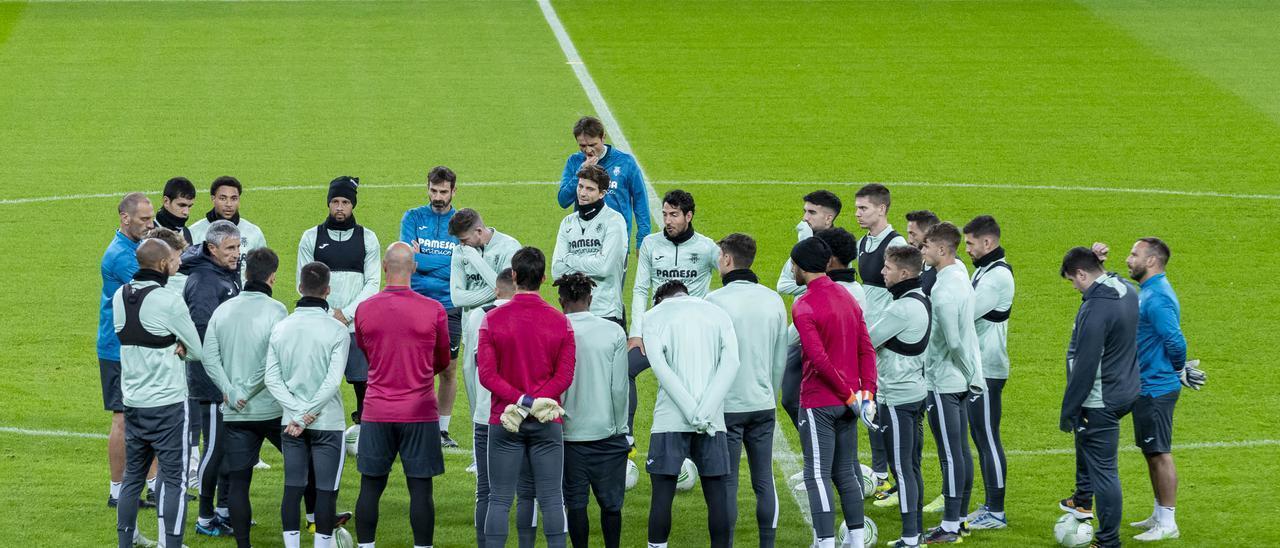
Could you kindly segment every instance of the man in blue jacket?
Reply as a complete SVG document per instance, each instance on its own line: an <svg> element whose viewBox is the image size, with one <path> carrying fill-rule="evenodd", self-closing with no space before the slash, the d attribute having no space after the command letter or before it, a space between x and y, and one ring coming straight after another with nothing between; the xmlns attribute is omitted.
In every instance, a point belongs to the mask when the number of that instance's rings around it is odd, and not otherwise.
<svg viewBox="0 0 1280 548"><path fill-rule="evenodd" d="M456 192L456 173L444 166L436 166L428 174L429 204L408 210L402 220L400 239L414 248L417 267L411 279L411 288L422 295L440 302L446 308L451 352L451 364L437 377L441 435L441 444L445 447L459 447L448 432L453 400L457 390L456 361L461 343L461 309L453 305L450 294L451 259L459 240L449 233L449 224L456 211L451 204Z"/></svg>
<svg viewBox="0 0 1280 548"><path fill-rule="evenodd" d="M597 165L607 172L610 182L605 198L606 205L621 214L626 222L629 239L633 233L637 250L651 229L648 197L643 176L633 156L605 143L605 130L601 121L591 116L584 116L575 124L573 132L580 150L569 157L566 162L557 197L560 207L567 208L575 204L579 169L586 165Z"/></svg>

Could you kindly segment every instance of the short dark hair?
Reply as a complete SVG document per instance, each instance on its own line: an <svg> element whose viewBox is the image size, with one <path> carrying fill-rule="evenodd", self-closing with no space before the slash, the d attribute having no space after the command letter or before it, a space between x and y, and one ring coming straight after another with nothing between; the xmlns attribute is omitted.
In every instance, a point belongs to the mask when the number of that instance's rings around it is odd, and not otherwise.
<svg viewBox="0 0 1280 548"><path fill-rule="evenodd" d="M856 237L843 228L836 227L816 232L814 236L825 242L831 250L834 258L841 264L847 267L853 263L856 259L858 250Z"/></svg>
<svg viewBox="0 0 1280 548"><path fill-rule="evenodd" d="M754 261L757 250L757 245L754 239L749 235L742 233L731 233L720 240L717 244L723 254L730 256L733 260L735 268L744 269L750 268Z"/></svg>
<svg viewBox="0 0 1280 548"><path fill-rule="evenodd" d="M545 270L546 266L545 257L542 251L536 247L526 246L517 251L512 257L511 268L513 272L516 286L519 290L532 291L537 291L545 278Z"/></svg>
<svg viewBox="0 0 1280 548"><path fill-rule="evenodd" d="M990 236L1000 239L1001 234L1000 227L995 219L990 215L981 215L976 217L966 224L963 229L964 234L970 234L978 238Z"/></svg>
<svg viewBox="0 0 1280 548"><path fill-rule="evenodd" d="M953 251L958 249L961 239L961 234L958 228L953 224L949 222L942 222L930 228L926 233L925 238L925 242L932 241L941 243L948 247Z"/></svg>
<svg viewBox="0 0 1280 548"><path fill-rule="evenodd" d="M914 210L907 213L905 217L908 222L914 222L920 230L927 232L929 228L933 227L941 221L936 214L929 210Z"/></svg>
<svg viewBox="0 0 1280 548"><path fill-rule="evenodd" d="M596 184L600 192L607 192L610 187L610 179L606 171L601 167L597 165L586 165L577 171L576 177L581 180L589 180Z"/></svg>
<svg viewBox="0 0 1280 548"><path fill-rule="evenodd" d="M917 248L913 246L890 246L885 251L885 258L886 262L890 262L897 266L906 268L914 274L918 275L923 269L923 256L921 251Z"/></svg>
<svg viewBox="0 0 1280 548"><path fill-rule="evenodd" d="M505 286L513 289L515 285L512 268L508 267L499 272L495 283L495 287Z"/></svg>
<svg viewBox="0 0 1280 548"><path fill-rule="evenodd" d="M448 233L452 236L456 237L466 232L475 228L481 224L482 220L478 212L470 208L464 208L457 211L451 218L448 225Z"/></svg>
<svg viewBox="0 0 1280 548"><path fill-rule="evenodd" d="M1147 244L1148 253L1155 256L1162 266L1167 265L1171 257L1171 252L1169 247L1164 241L1157 237L1145 237L1137 240Z"/></svg>
<svg viewBox="0 0 1280 548"><path fill-rule="evenodd" d="M328 266L321 262L313 261L303 266L299 275L299 287L300 293L304 296L319 297L323 295L329 286L330 280L330 270Z"/></svg>
<svg viewBox="0 0 1280 548"><path fill-rule="evenodd" d="M663 204L668 204L678 209L683 213L693 213L695 210L695 204L693 196L689 193L680 189L674 189L665 194L663 200Z"/></svg>
<svg viewBox="0 0 1280 548"><path fill-rule="evenodd" d="M165 242L172 249L176 251L181 251L187 247L187 242L179 233L161 226L156 226L145 233L144 239L157 239Z"/></svg>
<svg viewBox="0 0 1280 548"><path fill-rule="evenodd" d="M163 191L163 196L171 201L182 198L185 199L194 199L196 194L196 190L192 182L188 179L184 177L173 177L166 182Z"/></svg>
<svg viewBox="0 0 1280 548"><path fill-rule="evenodd" d="M278 255L271 249L266 247L262 247L253 250L248 253L246 257L245 272L246 281L264 283L278 270L279 262Z"/></svg>
<svg viewBox="0 0 1280 548"><path fill-rule="evenodd" d="M684 283L679 280L671 280L664 283L657 288L654 293L654 305L658 304L669 297L683 293L688 295L688 290Z"/></svg>
<svg viewBox="0 0 1280 548"><path fill-rule="evenodd" d="M573 272L562 276L552 284L559 289L559 299L565 302L582 302L592 295L592 289L596 284L591 278L584 274L579 272Z"/></svg>
<svg viewBox="0 0 1280 548"><path fill-rule="evenodd" d="M243 188L241 182L236 178L232 176L220 176L213 181L210 188L210 196L216 195L218 189L224 186L229 186L234 188L237 190L237 194L243 194Z"/></svg>
<svg viewBox="0 0 1280 548"><path fill-rule="evenodd" d="M887 210L891 202L891 195L889 189L884 185L877 183L870 183L860 188L855 194L855 199L861 197L867 197L874 205L884 205Z"/></svg>
<svg viewBox="0 0 1280 548"><path fill-rule="evenodd" d="M597 118L590 116L583 116L574 124L573 133L575 138L583 136L604 138L605 128L602 122Z"/></svg>
<svg viewBox="0 0 1280 548"><path fill-rule="evenodd" d="M456 175L450 168L443 166L436 166L429 171L427 179L429 185L436 185L448 182L451 189L455 188L457 179Z"/></svg>
<svg viewBox="0 0 1280 548"><path fill-rule="evenodd" d="M1060 270L1060 276L1067 279L1078 271L1083 271L1087 273L1092 273L1101 274L1103 270L1102 262L1098 258L1091 249L1079 246L1070 249L1064 256Z"/></svg>
<svg viewBox="0 0 1280 548"><path fill-rule="evenodd" d="M841 211L842 203L838 196L834 193L826 190L817 190L804 196L803 201L809 203L828 208L832 210L838 215Z"/></svg>

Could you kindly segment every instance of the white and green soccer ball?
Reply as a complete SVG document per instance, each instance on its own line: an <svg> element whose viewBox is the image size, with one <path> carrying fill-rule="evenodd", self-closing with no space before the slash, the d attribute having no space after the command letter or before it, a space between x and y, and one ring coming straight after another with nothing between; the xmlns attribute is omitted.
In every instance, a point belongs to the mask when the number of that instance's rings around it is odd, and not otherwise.
<svg viewBox="0 0 1280 548"><path fill-rule="evenodd" d="M859 469L863 498L869 498L874 494L876 486L876 481L874 472L872 468L863 464L859 464Z"/></svg>
<svg viewBox="0 0 1280 548"><path fill-rule="evenodd" d="M689 459L685 459L678 474L676 488L681 491L686 491L692 489L696 482L698 475L698 471L693 462Z"/></svg>
<svg viewBox="0 0 1280 548"><path fill-rule="evenodd" d="M336 527L333 532L334 548L356 548L357 546L350 532L342 527Z"/></svg>
<svg viewBox="0 0 1280 548"><path fill-rule="evenodd" d="M358 449L358 444L360 432L360 424L355 424L348 428L344 433L344 444L346 453L352 457L357 457Z"/></svg>
<svg viewBox="0 0 1280 548"><path fill-rule="evenodd" d="M1054 527L1054 539L1062 546L1069 548L1081 548L1089 546L1094 537L1094 530L1091 520L1081 520L1070 514L1064 514L1057 521Z"/></svg>
<svg viewBox="0 0 1280 548"><path fill-rule="evenodd" d="M864 548L871 548L876 545L878 534L877 526L869 516L864 516ZM843 520L838 523L836 530L836 542L837 546L843 546L849 533L846 523Z"/></svg>
<svg viewBox="0 0 1280 548"><path fill-rule="evenodd" d="M631 490L638 484L640 473L637 464L628 458L627 463L625 481L625 486L626 490Z"/></svg>

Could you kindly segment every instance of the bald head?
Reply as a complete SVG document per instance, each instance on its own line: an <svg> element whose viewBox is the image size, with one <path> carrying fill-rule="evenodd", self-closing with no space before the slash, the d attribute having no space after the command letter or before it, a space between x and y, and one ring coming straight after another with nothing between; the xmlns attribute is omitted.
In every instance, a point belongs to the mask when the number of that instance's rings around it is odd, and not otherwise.
<svg viewBox="0 0 1280 548"><path fill-rule="evenodd" d="M168 263L175 251L162 240L155 238L150 238L142 241L136 251L136 255L140 268L153 270L168 273Z"/></svg>
<svg viewBox="0 0 1280 548"><path fill-rule="evenodd" d="M383 259L383 268L386 275L387 285L409 285L412 276L416 269L416 264L413 248L403 242L395 242L388 246Z"/></svg>

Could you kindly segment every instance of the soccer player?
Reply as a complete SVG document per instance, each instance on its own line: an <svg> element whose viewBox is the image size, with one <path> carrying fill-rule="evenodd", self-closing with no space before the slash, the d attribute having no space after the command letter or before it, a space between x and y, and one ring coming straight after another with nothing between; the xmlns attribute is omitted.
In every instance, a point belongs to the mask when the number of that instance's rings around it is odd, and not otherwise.
<svg viewBox="0 0 1280 548"><path fill-rule="evenodd" d="M622 216L626 226L627 234L631 234L632 216L635 223L636 245L638 250L651 230L650 207L644 179L633 156L605 143L605 128L601 121L591 116L585 116L578 120L572 130L580 151L572 154L566 162L557 196L557 200L561 208L567 208L577 203L579 178L578 172L585 166L595 166L604 170L609 180L607 187L601 190L605 193L605 204Z"/></svg>
<svg viewBox="0 0 1280 548"><path fill-rule="evenodd" d="M369 360L367 407L361 423L358 466L361 482L356 514L357 540L364 548L373 548L379 516L379 502L396 456L400 457L409 493L409 518L416 548L430 547L433 543L435 522L432 478L444 473L444 462L439 439L439 418L435 403L434 375L450 365L450 346L446 313L442 304L411 291L410 282L416 267L413 248L402 242L395 242L388 248L382 265L387 277L387 288L361 303L355 317L355 340L367 353Z"/></svg>
<svg viewBox="0 0 1280 548"><path fill-rule="evenodd" d="M835 530L832 482L839 493L847 531L844 546L862 546L864 542L863 494L857 460L856 426L860 416L871 428L875 421L876 364L862 310L844 288L838 286L825 274L832 256L831 249L822 239L815 237L797 243L790 253L798 285L806 286L806 292L792 304L793 322L799 333L804 357L801 391L801 418L798 422L804 457L804 475L818 548L835 547Z"/></svg>
<svg viewBox="0 0 1280 548"><path fill-rule="evenodd" d="M119 227L103 255L100 267L102 286L99 302L99 322L97 340L97 352L104 409L112 413L108 442L110 477L108 507L117 507L125 463L125 435L124 410L120 382L120 342L114 330L112 298L119 288L130 281L139 268L136 253L139 244L152 226L155 214L151 202L144 194L136 192L125 195L118 205Z"/></svg>
<svg viewBox="0 0 1280 548"><path fill-rule="evenodd" d="M962 522L967 513L973 478L972 453L966 433L968 426L968 407L965 399L974 399L985 390L979 343L974 325L974 293L963 264L955 258L961 239L960 230L948 221L935 226L926 234L923 255L925 263L938 270L937 280L930 296L932 307L932 324L925 369L926 386L930 393L926 406L930 428L933 433L943 478L943 522L925 534L924 542L929 544L961 542Z"/></svg>
<svg viewBox="0 0 1280 548"><path fill-rule="evenodd" d="M229 476L228 497L230 514L230 527L240 548L249 547L252 512L249 495L253 473L264 439L280 450L282 408L267 390L264 381L267 348L272 328L289 314L284 305L272 297L279 260L271 248L257 248L246 257L244 290L215 309L205 330L203 367L206 373L224 395L224 464Z"/></svg>
<svg viewBox="0 0 1280 548"><path fill-rule="evenodd" d="M227 220L237 227L241 236L241 254L239 264L243 265L244 255L254 249L267 246L267 242L260 228L240 216L240 201L243 190L242 185L235 177L221 176L214 180L210 189L213 205L212 209L201 219L192 224L189 229L193 245L204 242L206 233L212 224L218 220Z"/></svg>
<svg viewBox="0 0 1280 548"><path fill-rule="evenodd" d="M755 512L761 548L772 548L775 544L778 513L778 503L773 477L772 455L776 413L776 388L779 384L787 354L788 319L785 305L777 292L758 283L758 276L750 269L756 256L756 241L746 234L733 233L718 241L721 252L718 266L723 286L707 295L706 300L724 310L732 322L737 341L740 367L724 402L726 432L729 451L730 470L726 487L731 534L736 528L740 459L745 444L752 486L756 501Z"/></svg>
<svg viewBox="0 0 1280 548"><path fill-rule="evenodd" d="M511 301L487 313L479 332L477 366L479 382L491 392L487 453L490 490L488 511L485 522L485 541L489 548L505 547L510 509L525 456L532 471L538 503L545 521L544 531L549 548L564 548L567 529L561 480L564 459L560 398L572 382L575 357L573 333L568 320L538 295L546 267L544 254L536 248L525 247L511 258L517 290ZM536 420L525 420L531 414Z"/></svg>
<svg viewBox="0 0 1280 548"><path fill-rule="evenodd" d="M628 252L627 226L621 214L605 206L610 179L604 169L596 165L587 165L578 171L577 210L564 217L558 229L551 267L552 277L558 279L569 273L583 273L592 280L591 313L611 321L625 328L621 286L626 273L626 259Z"/></svg>
<svg viewBox="0 0 1280 548"><path fill-rule="evenodd" d="M671 528L672 508L678 478L686 458L696 466L708 511L707 518L711 547L731 547L732 539L727 485L730 466L724 412L724 400L736 377L739 366L737 340L732 321L724 310L700 298L692 297L682 281L674 280L657 287L654 307L645 313L643 336L659 387L655 404L646 469L651 476L652 494L648 524L648 547L667 548Z"/></svg>
<svg viewBox="0 0 1280 548"><path fill-rule="evenodd" d="M190 210L194 203L196 191L190 180L184 177L175 177L168 180L163 189L162 207L155 214L155 225L176 232L184 242L183 248L191 246L193 242L190 230L186 225L189 219ZM181 295L185 286L186 274L179 273L170 277L165 288L176 292Z"/></svg>
<svg viewBox="0 0 1280 548"><path fill-rule="evenodd" d="M827 190L818 190L804 196L803 213L802 221L796 225L797 241L813 236L816 232L832 228L841 210L842 204L837 195ZM783 295L790 295L797 296L804 293L804 287L796 285L793 267L789 260L784 263L776 285L777 292Z"/></svg>
<svg viewBox="0 0 1280 548"><path fill-rule="evenodd" d="M922 253L914 246L897 246L886 250L882 274L894 300L870 329L870 341L877 351L877 383L881 406L878 415L882 423L896 484L895 494L877 501L876 506L898 506L902 523L902 537L891 545L899 548L918 545L922 528L922 495L923 485L921 471L923 436L921 425L924 414L926 393L924 377L925 352L929 343L932 315L930 298L923 293L919 276L922 266ZM879 504L892 498L892 503Z"/></svg>
<svg viewBox="0 0 1280 548"><path fill-rule="evenodd" d="M923 250L925 234L934 226L942 222L931 210L913 210L906 214L909 245L913 246ZM927 296L931 292L937 276L937 271L926 263L920 275L923 293Z"/></svg>
<svg viewBox="0 0 1280 548"><path fill-rule="evenodd" d="M973 261L974 270L971 277L974 295L974 324L979 343L985 390L980 394L970 396L967 402L970 435L977 448L978 460L984 483L985 503L965 519L972 529L1002 529L1008 526L1004 505L1007 465L1000 432L1002 412L1002 392L1009 375L1010 365L1007 349L1008 321L1013 303L1015 288L1012 268L1005 259L1005 251L1000 243L1000 228L996 220L988 215L981 215L970 221L963 229L966 251Z"/></svg>
<svg viewBox="0 0 1280 548"><path fill-rule="evenodd" d="M1067 251L1059 274L1084 296L1075 320L1067 353L1067 380L1062 403L1059 426L1062 431L1074 433L1076 452L1076 488L1072 496L1059 502L1060 508L1082 519L1093 518L1093 502L1096 496L1099 527L1096 531L1095 544L1102 547L1120 546L1119 527L1122 514L1122 490L1117 466L1120 421L1132 408L1140 393L1140 379L1137 352L1137 336L1140 312L1136 287L1113 273L1105 273L1099 260L1089 248L1077 247Z"/></svg>
<svg viewBox="0 0 1280 548"><path fill-rule="evenodd" d="M230 479L222 465L225 450L223 401L227 398L212 380L199 362L190 362L188 366L189 396L199 411L200 429L204 444L198 469L199 487L199 511L196 527L197 534L209 536L228 536L232 535L227 504L227 491ZM183 296L202 341L213 313L220 305L238 294L242 288L239 264L241 257L241 240L239 230L230 221L218 220L208 227L198 248L183 254L183 268L189 273ZM218 497L216 512L214 504L215 493Z"/></svg>
<svg viewBox="0 0 1280 548"><path fill-rule="evenodd" d="M139 267L129 282L116 290L111 297L112 327L120 345L121 366L119 378L123 408L126 462L117 510L117 539L119 548L151 544L137 532L137 511L144 480L153 458L157 461L163 486L160 491L159 529L168 547L182 546L185 529L185 489L187 478L187 371L182 360L199 360L203 354L199 336L179 296L171 291L157 291L177 269L179 255L160 239L147 239L136 247L136 260ZM134 197L133 209L146 198Z"/></svg>
<svg viewBox="0 0 1280 548"><path fill-rule="evenodd" d="M346 326L334 318L325 299L329 293L330 270L322 263L315 262L302 266L298 290L301 295L293 313L276 325L269 339L264 376L266 387L282 407L282 451L284 459L284 489L281 506L284 548L301 548L299 506L308 482L308 473L314 473L316 492L314 547L328 548L332 545L336 516L336 504L345 455L343 437L345 413L339 388L346 367L350 337Z"/></svg>
<svg viewBox="0 0 1280 548"><path fill-rule="evenodd" d="M1171 254L1168 245L1159 238L1147 237L1134 242L1126 261L1130 278L1140 284L1137 336L1137 352L1141 381L1140 394L1133 406L1135 443L1144 453L1155 498L1152 515L1142 521L1130 524L1146 531L1134 537L1140 541L1154 541L1179 538L1180 534L1175 518L1177 483L1176 470L1171 453L1173 412L1183 385L1199 388L1187 380L1187 369L1198 362L1187 362L1186 341L1180 326L1180 305L1165 272ZM1101 251L1100 260L1105 260L1108 249L1104 244L1095 244L1095 252Z"/></svg>
<svg viewBox="0 0 1280 548"><path fill-rule="evenodd" d="M402 219L400 239L414 248L417 267L412 280L413 291L442 303L448 314L452 365L439 376L438 393L439 412L450 416L457 386L454 366L462 339L462 309L454 305L451 298L451 274L452 256L460 241L449 230L452 218L456 212L452 204L456 191L457 175L446 166L436 166L427 174L429 204L406 211ZM441 443L443 447L457 447L457 443L448 435L448 424L442 424Z"/></svg>
<svg viewBox="0 0 1280 548"><path fill-rule="evenodd" d="M561 307L572 326L575 342L576 359L573 382L564 395L564 493L570 540L575 548L587 548L590 530L588 510L590 493L594 492L600 511L600 520L605 546L611 548L620 546L627 464L630 447L626 437L627 431L628 382L625 332L621 326L591 312L594 281L584 273L576 272L559 277L554 284L558 288ZM625 233L621 233L621 244L625 247Z"/></svg>
<svg viewBox="0 0 1280 548"><path fill-rule="evenodd" d="M695 203L691 194L679 189L670 191L664 196L662 210L664 227L663 232L648 235L640 249L636 278L633 288L632 306L628 344L630 400L628 424L629 430L634 432L634 418L638 402L635 381L636 376L649 367L642 336L642 320L651 300L650 292L670 281L679 281L684 284L691 296L702 298L709 292L712 276L717 270L719 248L712 239L696 232L693 226Z"/></svg>
<svg viewBox="0 0 1280 548"><path fill-rule="evenodd" d="M490 392L479 383L476 362L479 330L487 313L511 300L516 290L512 270L508 267L499 272L495 285L496 300L489 304L473 309L466 318L463 339L464 354L463 363L464 383L472 406L474 471L477 477L476 501L474 522L478 547L486 546L484 532L489 502L489 484L487 451L491 396ZM526 459L522 467L516 490L516 516L518 547L531 548L536 544L536 519L535 496L532 475Z"/></svg>
<svg viewBox="0 0 1280 548"><path fill-rule="evenodd" d="M378 292L381 279L381 261L379 240L373 231L357 223L354 214L357 204L358 178L341 176L331 180L327 195L328 215L324 223L306 230L299 241L297 255L297 269L299 280L302 267L314 261L324 264L330 269L330 293L327 299L333 317L348 327L351 341L345 374L346 381L352 385L356 398L356 407L351 416L353 423L360 424L366 391L369 363L363 349L355 343L354 318L359 304Z"/></svg>

